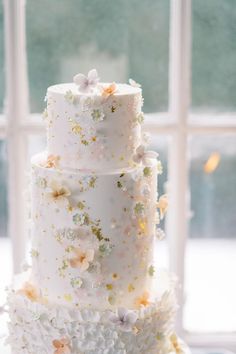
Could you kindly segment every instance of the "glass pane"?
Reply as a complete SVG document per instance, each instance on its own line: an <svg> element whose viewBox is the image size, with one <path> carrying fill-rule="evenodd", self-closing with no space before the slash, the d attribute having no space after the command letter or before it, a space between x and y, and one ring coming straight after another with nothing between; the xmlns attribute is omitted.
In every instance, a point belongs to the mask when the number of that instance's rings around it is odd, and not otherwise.
<svg viewBox="0 0 236 354"><path fill-rule="evenodd" d="M158 193L159 197L164 194L168 192L168 149L169 137L165 136L161 136L151 135L150 138L150 148L148 149L155 151L159 154L159 158L162 164L163 169L163 173L158 176ZM167 241L167 237L162 240L157 240L156 245L156 260L158 267L165 268L169 268L169 253ZM160 228L165 231L165 223L166 217L160 222Z"/></svg>
<svg viewBox="0 0 236 354"><path fill-rule="evenodd" d="M2 2L0 2L0 114L3 110L4 91L4 34L3 27L4 29L3 14L3 9Z"/></svg>
<svg viewBox="0 0 236 354"><path fill-rule="evenodd" d="M30 162L33 155L43 152L46 148L46 135L40 135L37 134L28 136L28 145L27 164L27 168L30 168Z"/></svg>
<svg viewBox="0 0 236 354"><path fill-rule="evenodd" d="M4 237L7 236L7 225L8 221L7 202L7 167L6 150L6 146L5 141L1 140L0 141L0 237Z"/></svg>
<svg viewBox="0 0 236 354"><path fill-rule="evenodd" d="M236 330L236 317L231 314L236 313L236 285L235 281L236 257L236 187L236 135L231 135L212 136L195 136L190 140L191 162L190 174L191 204L190 238L187 244L186 273L186 285L187 301L185 311L185 326L188 330L197 331L231 331Z"/></svg>
<svg viewBox="0 0 236 354"><path fill-rule="evenodd" d="M235 43L236 29L236 10L235 1L231 0L192 0L193 18L193 41L192 64L192 105L194 110L205 110L207 109L217 111L236 111L236 106L235 94L236 88L236 67L235 63L236 59L236 47Z"/></svg>
<svg viewBox="0 0 236 354"><path fill-rule="evenodd" d="M150 112L167 110L168 102L168 74L169 0L160 0L156 1L148 0L139 1L131 0L118 0L114 1L106 0L73 0L69 1L55 0L48 1L28 0L27 5L27 36L29 75L31 98L31 112L43 111L43 98L47 87L55 83L71 81L75 73L80 72L86 73L89 69L96 67L103 81L115 81L126 82L131 77L142 84L145 101L145 111Z"/></svg>

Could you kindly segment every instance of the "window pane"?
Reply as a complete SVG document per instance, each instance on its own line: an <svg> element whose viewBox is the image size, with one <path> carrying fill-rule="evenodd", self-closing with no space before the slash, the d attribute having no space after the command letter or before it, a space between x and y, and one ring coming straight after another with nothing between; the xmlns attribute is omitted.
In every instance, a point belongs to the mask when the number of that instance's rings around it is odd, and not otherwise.
<svg viewBox="0 0 236 354"><path fill-rule="evenodd" d="M27 164L27 168L31 169L30 168L31 166L30 163L31 159L33 156L34 155L43 152L46 148L46 133L43 135L39 135L37 134L28 136L28 145Z"/></svg>
<svg viewBox="0 0 236 354"><path fill-rule="evenodd" d="M131 77L142 84L145 101L145 111L149 112L167 110L168 102L168 72L169 0L159 0L155 1L149 0L138 1L132 0L118 0L114 1L106 0L73 0L69 1L55 0L46 1L31 0L27 2L27 33L29 76L31 97L31 112L40 112L43 108L43 98L47 87L55 83L71 81L75 73L80 72L86 73L90 68L96 67L103 81L115 81L126 82Z"/></svg>
<svg viewBox="0 0 236 354"><path fill-rule="evenodd" d="M2 2L0 2L0 114L3 110L4 91L4 34L3 27L4 29L3 16L3 9Z"/></svg>
<svg viewBox="0 0 236 354"><path fill-rule="evenodd" d="M194 110L204 110L225 111L236 110L236 102L235 98L236 86L236 64L236 44L235 40L236 32L236 10L235 1L231 0L192 0L193 14L193 37L192 70L192 105Z"/></svg>
<svg viewBox="0 0 236 354"><path fill-rule="evenodd" d="M169 137L165 136L160 136L150 135L150 146L149 150L155 151L159 154L159 158L162 163L163 169L163 173L158 176L158 195L160 196L168 192L168 162L167 164L168 158L168 149ZM161 241L157 240L156 245L156 263L158 267L165 268L169 268L169 253L167 241L167 237ZM165 230L165 219L161 221L160 228Z"/></svg>
<svg viewBox="0 0 236 354"><path fill-rule="evenodd" d="M191 160L190 177L191 199L191 207L190 238L187 244L186 273L186 289L187 301L185 311L185 328L193 331L231 331L236 330L236 318L232 314L236 313L236 286L235 282L236 256L236 187L236 136L232 135L218 136L194 136L190 142Z"/></svg>
<svg viewBox="0 0 236 354"><path fill-rule="evenodd" d="M0 237L8 236L7 235L7 224L8 220L7 205L7 171L6 150L6 145L4 141L0 139Z"/></svg>

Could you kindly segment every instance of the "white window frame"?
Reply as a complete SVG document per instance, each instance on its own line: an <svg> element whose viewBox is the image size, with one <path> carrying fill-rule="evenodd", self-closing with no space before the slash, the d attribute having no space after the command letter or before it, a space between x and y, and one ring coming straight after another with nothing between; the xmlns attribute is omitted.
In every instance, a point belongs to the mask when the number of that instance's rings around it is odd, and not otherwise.
<svg viewBox="0 0 236 354"><path fill-rule="evenodd" d="M236 133L236 123L230 117L228 113L219 115L218 119L211 119L208 114L201 120L198 116L190 115L189 111L191 78L191 29L192 25L191 12L191 0L171 0L170 25L170 52L169 75L169 112L148 115L144 129L157 135L161 134L170 136L168 170L171 189L170 193L171 197L167 223L167 228L170 253L170 270L176 273L180 281L184 285L184 268L185 250L188 233L189 191L188 186L188 138L190 134L209 134ZM0 138L6 138L8 155L9 221L9 232L13 245L14 272L19 272L21 262L24 258L26 246L26 233L25 216L26 204L22 192L26 184L25 172L26 168L27 138L34 134L45 135L45 129L37 114L33 119L29 109L26 49L25 26L25 0L3 0L4 8L5 36L6 98L6 107L4 116L0 120ZM235 333L188 333L183 328L184 286L178 290L178 299L180 307L177 323L178 330L190 345L201 346L221 346L229 349L236 346Z"/></svg>

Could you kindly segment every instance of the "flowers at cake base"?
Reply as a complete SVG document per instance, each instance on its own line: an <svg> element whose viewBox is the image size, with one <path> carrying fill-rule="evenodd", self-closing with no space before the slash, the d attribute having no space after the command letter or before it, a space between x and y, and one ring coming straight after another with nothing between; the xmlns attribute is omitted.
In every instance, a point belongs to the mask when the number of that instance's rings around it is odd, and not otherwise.
<svg viewBox="0 0 236 354"><path fill-rule="evenodd" d="M72 258L69 260L71 268L78 268L82 271L86 271L89 268L90 264L94 259L94 251L93 249L89 249L84 251L78 248L74 248L73 251L75 255L76 256Z"/></svg>
<svg viewBox="0 0 236 354"><path fill-rule="evenodd" d="M35 286L28 282L26 282L23 287L23 288L18 291L18 293L22 295L27 297L27 298L33 302L35 302L39 300L40 299L40 295L38 290L37 290Z"/></svg>
<svg viewBox="0 0 236 354"><path fill-rule="evenodd" d="M167 211L168 207L168 198L167 194L163 194L159 199L157 203L157 207L160 211L160 216L161 220L163 219Z"/></svg>
<svg viewBox="0 0 236 354"><path fill-rule="evenodd" d="M63 200L68 198L71 194L70 190L66 187L61 185L56 181L52 181L50 185L51 191L47 195L49 199L55 202Z"/></svg>
<svg viewBox="0 0 236 354"><path fill-rule="evenodd" d="M128 310L124 308L118 308L117 313L118 314L112 314L109 319L110 321L111 322L117 326L121 331L126 332L131 332L137 320L138 316L136 313L136 312Z"/></svg>
<svg viewBox="0 0 236 354"><path fill-rule="evenodd" d="M57 339L52 341L53 346L55 349L54 354L69 354L71 353L70 342L67 338L62 338L59 340Z"/></svg>
<svg viewBox="0 0 236 354"><path fill-rule="evenodd" d="M146 307L150 305L149 296L149 294L146 290L140 297L136 298L135 302L135 306L138 308Z"/></svg>
<svg viewBox="0 0 236 354"><path fill-rule="evenodd" d="M89 71L87 77L83 74L80 73L75 76L74 77L73 79L75 84L79 86L79 91L81 92L88 93L93 91L96 87L100 79L99 80L98 74L96 69L93 69Z"/></svg>
<svg viewBox="0 0 236 354"><path fill-rule="evenodd" d="M107 86L101 88L101 93L102 97L107 98L112 95L117 91L117 87L115 83L113 81L113 83Z"/></svg>

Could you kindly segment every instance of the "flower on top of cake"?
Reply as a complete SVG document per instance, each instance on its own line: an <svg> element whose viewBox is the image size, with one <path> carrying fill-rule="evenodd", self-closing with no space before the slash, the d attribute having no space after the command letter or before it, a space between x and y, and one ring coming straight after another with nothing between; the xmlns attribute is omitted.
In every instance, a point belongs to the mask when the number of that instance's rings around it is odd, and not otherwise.
<svg viewBox="0 0 236 354"><path fill-rule="evenodd" d="M81 73L75 75L73 79L75 84L79 86L79 91L83 93L92 93L97 86L97 85L100 80L96 69L93 69L89 71L87 76Z"/></svg>
<svg viewBox="0 0 236 354"><path fill-rule="evenodd" d="M45 168L57 168L59 165L60 156L56 155L52 155L52 154L47 157L46 161L42 162L40 165Z"/></svg>
<svg viewBox="0 0 236 354"><path fill-rule="evenodd" d="M140 88L141 86L142 85L138 83L134 80L130 78L129 80L129 84L133 87L137 87Z"/></svg>
<svg viewBox="0 0 236 354"><path fill-rule="evenodd" d="M49 200L54 202L63 201L68 198L71 194L70 190L65 186L62 185L58 182L54 180L52 180L50 184L51 191L48 194L47 192L47 196Z"/></svg>
<svg viewBox="0 0 236 354"><path fill-rule="evenodd" d="M114 82L106 86L101 86L101 93L102 97L106 98L105 99L109 97L115 93L117 92L117 86Z"/></svg>
<svg viewBox="0 0 236 354"><path fill-rule="evenodd" d="M70 340L66 338L60 338L62 339L57 339L52 341L53 346L55 349L54 354L70 354L71 352L70 344Z"/></svg>
<svg viewBox="0 0 236 354"><path fill-rule="evenodd" d="M110 322L117 326L121 331L126 332L131 332L137 320L138 316L136 312L134 311L128 310L124 308L118 308L116 314L112 313L109 318Z"/></svg>
<svg viewBox="0 0 236 354"><path fill-rule="evenodd" d="M94 249L82 250L79 248L74 248L73 251L75 256L69 260L71 268L79 268L82 272L87 270L94 259Z"/></svg>

